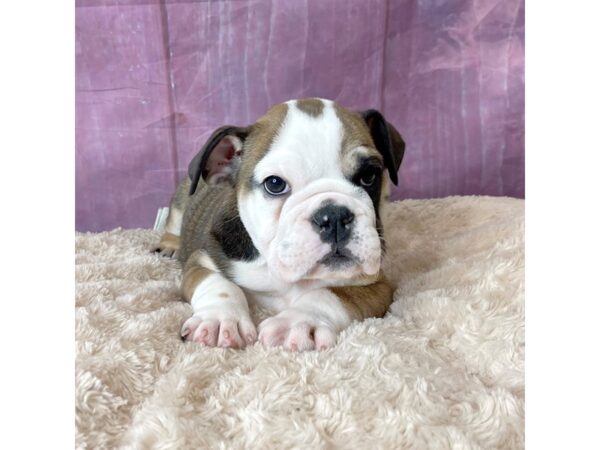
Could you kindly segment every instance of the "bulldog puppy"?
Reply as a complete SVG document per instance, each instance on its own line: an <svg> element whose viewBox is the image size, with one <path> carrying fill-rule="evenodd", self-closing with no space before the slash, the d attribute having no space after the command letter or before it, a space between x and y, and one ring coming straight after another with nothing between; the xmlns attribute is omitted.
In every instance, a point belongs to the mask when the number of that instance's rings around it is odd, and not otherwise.
<svg viewBox="0 0 600 450"><path fill-rule="evenodd" d="M181 338L212 346L242 348L258 340L268 346L280 346L296 351L328 348L335 344L337 334L354 320L383 316L392 300L393 289L380 273L384 244L380 211L388 196L389 184L384 170L395 185L405 146L399 133L375 109L355 114L327 99L292 100L275 106L254 124L246 127L224 126L215 131L189 165L189 177L181 183L172 199L165 232L156 251L167 256L176 255L184 266L182 295L193 306L193 315L182 325ZM275 314L258 325L258 333L249 313L248 302L256 302Z"/></svg>

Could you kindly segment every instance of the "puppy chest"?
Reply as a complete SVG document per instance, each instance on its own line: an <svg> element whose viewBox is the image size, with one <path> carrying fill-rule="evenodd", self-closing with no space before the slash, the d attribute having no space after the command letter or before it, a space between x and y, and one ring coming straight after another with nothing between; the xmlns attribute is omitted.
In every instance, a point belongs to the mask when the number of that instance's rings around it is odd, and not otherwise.
<svg viewBox="0 0 600 450"><path fill-rule="evenodd" d="M267 265L263 258L259 258L257 262L243 262L237 261L232 264L230 272L230 278L239 286L243 289L246 294L249 301L265 308L278 311L290 306L294 300L313 286L305 286L306 283L300 284L284 282L272 275L268 269Z"/></svg>

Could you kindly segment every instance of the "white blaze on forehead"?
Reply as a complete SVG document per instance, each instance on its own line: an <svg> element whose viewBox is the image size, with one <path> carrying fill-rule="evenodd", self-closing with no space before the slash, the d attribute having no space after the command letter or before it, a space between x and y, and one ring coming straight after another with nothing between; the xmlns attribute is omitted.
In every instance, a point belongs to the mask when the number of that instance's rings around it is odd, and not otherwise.
<svg viewBox="0 0 600 450"><path fill-rule="evenodd" d="M300 110L296 105L296 101L292 100L288 103L288 113L268 152L255 168L255 177L259 183L271 175L282 176L294 189L294 185L300 186L314 179L321 178L343 178L340 154L343 132L343 126L336 113L331 100L322 100L324 107L321 114L316 117L310 115Z"/></svg>

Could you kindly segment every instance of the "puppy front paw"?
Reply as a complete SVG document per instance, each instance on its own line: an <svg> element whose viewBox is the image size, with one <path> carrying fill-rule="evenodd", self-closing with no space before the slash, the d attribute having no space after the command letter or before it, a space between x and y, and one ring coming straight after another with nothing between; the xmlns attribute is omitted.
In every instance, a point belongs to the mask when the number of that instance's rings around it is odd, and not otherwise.
<svg viewBox="0 0 600 450"><path fill-rule="evenodd" d="M150 252L155 253L165 257L176 258L180 248L180 237L173 234L167 232L162 236L160 241Z"/></svg>
<svg viewBox="0 0 600 450"><path fill-rule="evenodd" d="M222 317L212 314L203 314L201 311L196 313L184 322L180 334L183 340L196 342L207 346L240 349L255 342L257 335L256 329L250 317Z"/></svg>
<svg viewBox="0 0 600 450"><path fill-rule="evenodd" d="M162 243L161 243L156 246L157 247L152 248L151 253L153 253L157 254L161 256L175 259L177 258L179 249L169 245L166 245Z"/></svg>
<svg viewBox="0 0 600 450"><path fill-rule="evenodd" d="M259 328L259 334L258 338L260 342L267 346L281 346L290 351L324 350L335 345L337 337L334 327L324 321L305 312L288 310L283 312L260 323Z"/></svg>

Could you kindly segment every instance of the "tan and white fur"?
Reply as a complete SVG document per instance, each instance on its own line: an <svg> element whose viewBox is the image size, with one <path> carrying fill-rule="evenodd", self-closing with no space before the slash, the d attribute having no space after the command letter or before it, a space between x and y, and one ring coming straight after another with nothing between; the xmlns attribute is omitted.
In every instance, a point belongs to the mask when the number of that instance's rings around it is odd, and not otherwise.
<svg viewBox="0 0 600 450"><path fill-rule="evenodd" d="M297 351L328 348L335 345L337 334L354 320L383 316L392 300L392 289L381 274L384 241L379 214L388 196L389 184L384 172L397 184L397 171L404 153L404 142L396 130L375 110L353 114L332 101L321 99L290 100L276 106L248 128L228 126L217 129L190 164L189 177L183 180L172 199L165 232L156 250L166 256L176 255L184 265L182 295L193 306L193 315L182 326L181 337L210 346L241 348L258 340L268 346L280 346ZM258 325L258 333L249 313L248 301L273 311L273 315Z"/></svg>

